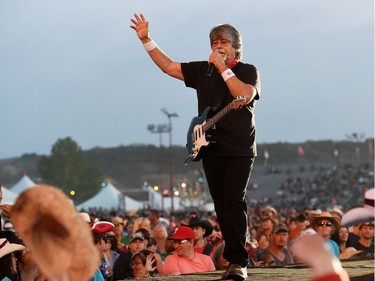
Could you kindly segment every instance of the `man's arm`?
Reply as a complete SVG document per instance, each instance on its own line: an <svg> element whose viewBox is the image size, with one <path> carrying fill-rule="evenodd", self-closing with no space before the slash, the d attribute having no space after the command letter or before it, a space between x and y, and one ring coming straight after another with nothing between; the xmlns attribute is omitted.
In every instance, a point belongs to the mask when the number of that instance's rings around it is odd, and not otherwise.
<svg viewBox="0 0 375 281"><path fill-rule="evenodd" d="M231 95L235 98L241 96L245 96L247 103L251 102L255 97L257 95L257 91L255 87L249 84L243 82L235 76L231 69L227 66L223 58L222 53L218 50L214 50L211 54L209 58L209 63L213 63L218 71L223 77L230 91Z"/></svg>
<svg viewBox="0 0 375 281"><path fill-rule="evenodd" d="M184 80L181 68L181 64L172 60L168 55L163 52L149 36L149 26L148 28L149 23L142 14L134 14L134 18L130 19L133 24L130 27L136 31L138 37L141 41L148 53L151 58L158 67L165 73L177 79Z"/></svg>

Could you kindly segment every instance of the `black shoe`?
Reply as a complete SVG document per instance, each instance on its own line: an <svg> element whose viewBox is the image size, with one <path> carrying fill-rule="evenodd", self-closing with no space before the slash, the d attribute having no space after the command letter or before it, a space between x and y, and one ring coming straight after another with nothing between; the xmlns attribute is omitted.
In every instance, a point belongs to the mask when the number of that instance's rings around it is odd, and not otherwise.
<svg viewBox="0 0 375 281"><path fill-rule="evenodd" d="M226 271L222 274L222 280L229 280L231 279L237 281L241 281L246 280L247 276L247 267L243 267L237 264L230 264Z"/></svg>

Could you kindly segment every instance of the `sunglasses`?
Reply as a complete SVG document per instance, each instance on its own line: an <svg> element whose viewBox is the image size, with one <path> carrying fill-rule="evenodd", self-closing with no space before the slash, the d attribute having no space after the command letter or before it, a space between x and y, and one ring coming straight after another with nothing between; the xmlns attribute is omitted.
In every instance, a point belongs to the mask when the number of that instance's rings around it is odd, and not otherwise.
<svg viewBox="0 0 375 281"><path fill-rule="evenodd" d="M189 240L184 239L185 240L173 240L173 244L174 244L177 245L175 244L180 245L185 243Z"/></svg>
<svg viewBox="0 0 375 281"><path fill-rule="evenodd" d="M333 225L332 222L318 222L317 226L318 225L320 227L324 226L331 227Z"/></svg>

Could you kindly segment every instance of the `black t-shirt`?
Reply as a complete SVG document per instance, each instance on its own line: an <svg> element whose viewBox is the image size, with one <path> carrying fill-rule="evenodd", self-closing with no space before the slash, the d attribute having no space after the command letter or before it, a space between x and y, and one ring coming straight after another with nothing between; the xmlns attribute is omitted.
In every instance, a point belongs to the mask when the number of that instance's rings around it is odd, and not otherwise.
<svg viewBox="0 0 375 281"><path fill-rule="evenodd" d="M242 108L237 110L232 110L215 124L215 128L207 132L207 135L211 135L211 142L206 149L206 155L230 156L256 156L255 131L254 109L256 101L260 98L260 92L261 88L259 74L255 66L239 62L232 69L237 78L245 83L253 85L257 91L256 97L248 104ZM200 61L198 62L182 63L181 66L186 86L196 89L198 102L198 115L201 115L208 106L216 110L209 113L208 118L213 116L230 103L232 102L233 98L226 84L221 76L214 70L211 77L207 77L208 61Z"/></svg>
<svg viewBox="0 0 375 281"><path fill-rule="evenodd" d="M374 243L372 242L370 246L371 247L367 247L363 245L358 241L355 242L350 245L355 248L357 250L362 250L366 252L366 257L374 257Z"/></svg>
<svg viewBox="0 0 375 281"><path fill-rule="evenodd" d="M113 281L126 279L130 277L134 277L133 272L130 265L131 263L131 258L132 254L130 252L126 252L120 254L113 267L113 277L112 279Z"/></svg>

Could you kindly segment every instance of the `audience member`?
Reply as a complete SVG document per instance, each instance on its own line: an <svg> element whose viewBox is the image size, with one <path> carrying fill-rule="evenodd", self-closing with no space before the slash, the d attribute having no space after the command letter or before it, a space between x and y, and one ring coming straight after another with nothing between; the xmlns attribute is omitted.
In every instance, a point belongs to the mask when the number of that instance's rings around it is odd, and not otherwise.
<svg viewBox="0 0 375 281"><path fill-rule="evenodd" d="M260 253L269 247L270 243L270 241L267 235L265 234L261 234L258 239L258 246L256 252L256 260L258 260L259 256Z"/></svg>
<svg viewBox="0 0 375 281"><path fill-rule="evenodd" d="M194 241L195 237L193 229L187 226L181 226L176 229L174 234L167 239L173 240L175 251L173 255L168 255L165 260L164 264L164 268L163 275L174 275L191 273L212 271L216 269L210 257L206 255L198 253L194 251Z"/></svg>
<svg viewBox="0 0 375 281"><path fill-rule="evenodd" d="M149 212L148 219L150 220L152 229L154 229L159 223L160 213L159 211L155 209L153 209L149 210Z"/></svg>
<svg viewBox="0 0 375 281"><path fill-rule="evenodd" d="M120 254L114 265L113 272L113 276L112 281L121 280L134 277L133 272L131 268L131 258L133 254L144 249L145 249L144 239L143 235L139 234L134 234L131 238L129 242L128 249L129 250L125 252Z"/></svg>
<svg viewBox="0 0 375 281"><path fill-rule="evenodd" d="M133 273L135 279L139 279L148 278L155 276L158 274L157 266L157 262L154 256L153 252L146 249L137 252L132 255L131 260L131 266Z"/></svg>
<svg viewBox="0 0 375 281"><path fill-rule="evenodd" d="M94 243L97 248L99 253L100 253L100 263L99 270L103 278L102 280L98 275L98 273L96 273L92 279L92 281L103 280L110 281L112 277L113 273L112 267L107 263L105 257L104 252L107 242L109 239L107 235L108 232L113 231L114 227L115 226L111 223L106 221L101 221L94 223L91 228L93 235Z"/></svg>
<svg viewBox="0 0 375 281"><path fill-rule="evenodd" d="M117 241L115 235L113 231L110 231L106 236L106 243L103 250L104 257L106 262L111 269L113 269L113 267L116 261L120 254L120 253L117 247Z"/></svg>
<svg viewBox="0 0 375 281"><path fill-rule="evenodd" d="M288 240L288 227L284 224L277 224L274 228L272 233L269 247L264 250L259 256L258 261L262 261L266 264L270 264L269 255L272 256L275 265L280 266L286 265L294 263L292 256L286 248Z"/></svg>
<svg viewBox="0 0 375 281"><path fill-rule="evenodd" d="M358 241L350 245L353 247L358 250L363 250L366 254L367 257L374 257L374 223L372 220L371 222L367 222L359 224L359 237Z"/></svg>
<svg viewBox="0 0 375 281"><path fill-rule="evenodd" d="M152 237L151 236L147 246L147 249L153 252L157 252L157 245L156 240Z"/></svg>
<svg viewBox="0 0 375 281"><path fill-rule="evenodd" d="M213 230L213 228L211 224L208 220L200 220L197 218L192 218L189 222L189 227L191 227L194 231L195 238L194 241L194 249L197 253L201 253L206 255L210 255L213 249L214 248L212 244L207 242L206 238L212 234Z"/></svg>
<svg viewBox="0 0 375 281"><path fill-rule="evenodd" d="M134 233L140 228L144 228L150 233L152 232L151 223L149 219L144 217L138 217L134 222L133 229L133 233Z"/></svg>
<svg viewBox="0 0 375 281"><path fill-rule="evenodd" d="M296 227L290 231L289 232L289 241L291 241L298 237L301 233L303 231L307 228L308 222L309 224L308 219L305 214L301 213L296 218Z"/></svg>
<svg viewBox="0 0 375 281"><path fill-rule="evenodd" d="M347 227L343 226L341 226L339 231L333 234L331 239L336 242L339 247L340 253L340 259L347 259L352 257L355 256L361 255L363 251L358 251L353 247L348 247L348 242L349 232Z"/></svg>
<svg viewBox="0 0 375 281"><path fill-rule="evenodd" d="M168 235L167 230L165 226L161 224L158 225L157 224L153 230L152 235L155 240L157 245L156 250L157 253L160 254L161 257L163 261L164 261L166 257L169 254L166 248L166 246Z"/></svg>
<svg viewBox="0 0 375 281"><path fill-rule="evenodd" d="M326 242L326 246L330 249L330 251L335 257L339 258L340 253L339 248L336 242L329 238L334 234L334 232L339 230L340 226L340 220L337 216L333 216L328 212L322 212L322 214L321 215L313 216L310 220L311 225L312 227L321 238Z"/></svg>
<svg viewBox="0 0 375 281"><path fill-rule="evenodd" d="M16 261L15 252L21 252L21 253L27 249L21 244L11 243L6 239L4 238L0 238L0 280L7 280L16 281L21 280L20 271L19 273L16 265Z"/></svg>
<svg viewBox="0 0 375 281"><path fill-rule="evenodd" d="M268 216L263 216L265 217L261 217L261 224L260 228L257 232L257 241L260 234L265 234L270 240L275 223L272 217Z"/></svg>
<svg viewBox="0 0 375 281"><path fill-rule="evenodd" d="M119 251L122 252L124 252L126 247L129 243L129 236L127 235L125 235L124 231L125 223L123 218L119 216L115 216L112 220L112 222L114 226L114 231L117 242L117 246Z"/></svg>
<svg viewBox="0 0 375 281"><path fill-rule="evenodd" d="M145 228L139 228L133 233L135 234L139 234L143 235L144 238L145 248L149 247L148 246L149 241L151 237L151 236L150 232Z"/></svg>

